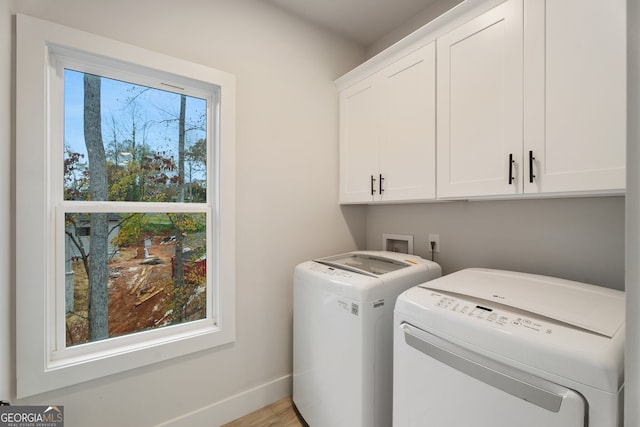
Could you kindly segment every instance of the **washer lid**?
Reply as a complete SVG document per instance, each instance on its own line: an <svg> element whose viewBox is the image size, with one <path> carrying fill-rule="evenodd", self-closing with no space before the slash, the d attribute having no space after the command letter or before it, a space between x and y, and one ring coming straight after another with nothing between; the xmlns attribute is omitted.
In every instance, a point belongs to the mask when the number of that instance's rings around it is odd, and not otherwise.
<svg viewBox="0 0 640 427"><path fill-rule="evenodd" d="M336 268L370 276L375 277L411 266L417 264L414 262L404 261L385 256L376 255L370 252L353 252L314 260L317 262Z"/></svg>
<svg viewBox="0 0 640 427"><path fill-rule="evenodd" d="M420 287L475 297L513 307L543 316L612 338L624 322L624 292L592 285L556 278L538 275L508 271L485 269L465 269L419 286Z"/></svg>

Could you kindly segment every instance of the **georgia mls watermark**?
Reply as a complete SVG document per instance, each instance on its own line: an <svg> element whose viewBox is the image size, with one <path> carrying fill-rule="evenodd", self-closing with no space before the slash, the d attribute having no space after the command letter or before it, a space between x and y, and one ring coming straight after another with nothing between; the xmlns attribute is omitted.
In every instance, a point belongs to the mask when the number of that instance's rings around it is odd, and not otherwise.
<svg viewBox="0 0 640 427"><path fill-rule="evenodd" d="M64 415L63 406L0 406L0 427L64 427Z"/></svg>

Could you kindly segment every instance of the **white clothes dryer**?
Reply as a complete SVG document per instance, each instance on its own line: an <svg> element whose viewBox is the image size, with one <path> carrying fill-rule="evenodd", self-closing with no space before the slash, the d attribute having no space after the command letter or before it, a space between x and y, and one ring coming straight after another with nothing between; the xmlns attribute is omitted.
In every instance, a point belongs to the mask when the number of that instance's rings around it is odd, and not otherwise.
<svg viewBox="0 0 640 427"><path fill-rule="evenodd" d="M394 372L393 427L416 426L456 427L469 425L492 427L622 427L624 322L624 292L586 284L544 276L488 269L466 269L409 289L398 297L394 317Z"/></svg>
<svg viewBox="0 0 640 427"><path fill-rule="evenodd" d="M311 427L388 427L391 423L392 400L393 310L397 296L405 290L418 284L441 276L441 267L436 263L416 256L392 252L358 251L302 263L294 271L293 401L300 414Z"/></svg>

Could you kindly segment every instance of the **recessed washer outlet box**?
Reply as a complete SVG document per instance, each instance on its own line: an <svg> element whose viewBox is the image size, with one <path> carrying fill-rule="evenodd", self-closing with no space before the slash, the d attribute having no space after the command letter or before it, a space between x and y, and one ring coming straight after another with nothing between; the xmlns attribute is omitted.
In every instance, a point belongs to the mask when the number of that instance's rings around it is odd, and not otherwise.
<svg viewBox="0 0 640 427"><path fill-rule="evenodd" d="M387 234L383 234L382 248L386 251L403 253L410 254L414 254L414 239L412 235Z"/></svg>

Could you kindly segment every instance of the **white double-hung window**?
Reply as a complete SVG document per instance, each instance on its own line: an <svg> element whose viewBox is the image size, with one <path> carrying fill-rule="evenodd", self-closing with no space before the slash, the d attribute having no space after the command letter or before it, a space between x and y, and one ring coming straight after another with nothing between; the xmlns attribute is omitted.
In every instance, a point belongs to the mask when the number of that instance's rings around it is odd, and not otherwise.
<svg viewBox="0 0 640 427"><path fill-rule="evenodd" d="M234 78L227 73L30 17L18 15L16 146L16 247L17 391L20 398L227 343L235 339L234 180Z"/></svg>

